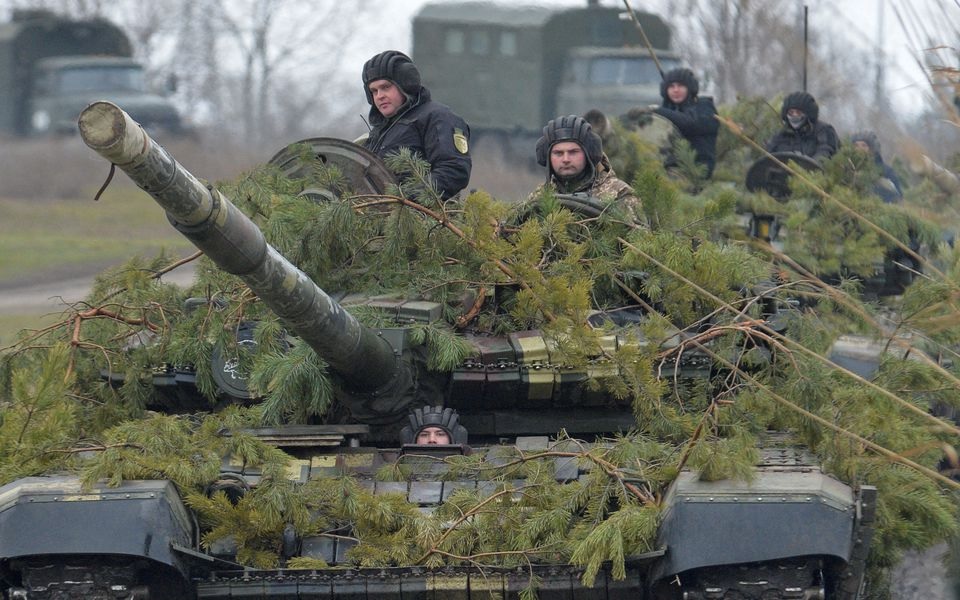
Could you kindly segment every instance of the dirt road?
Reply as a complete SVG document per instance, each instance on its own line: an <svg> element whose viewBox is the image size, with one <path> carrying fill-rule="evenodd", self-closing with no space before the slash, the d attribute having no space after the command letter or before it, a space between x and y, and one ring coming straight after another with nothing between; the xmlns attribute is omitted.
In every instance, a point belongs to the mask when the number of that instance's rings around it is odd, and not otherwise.
<svg viewBox="0 0 960 600"><path fill-rule="evenodd" d="M6 286L0 284L0 315L42 314L59 311L76 302L84 299L89 293L93 285L94 274L65 278L50 278L43 281L27 282ZM194 270L190 264L181 267L170 273L163 276L163 281L183 286L190 284L194 278Z"/></svg>

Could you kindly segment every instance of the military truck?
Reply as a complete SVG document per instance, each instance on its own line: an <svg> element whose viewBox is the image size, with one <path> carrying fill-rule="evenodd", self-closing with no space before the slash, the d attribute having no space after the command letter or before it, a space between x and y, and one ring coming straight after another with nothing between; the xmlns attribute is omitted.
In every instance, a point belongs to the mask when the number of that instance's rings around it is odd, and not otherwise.
<svg viewBox="0 0 960 600"><path fill-rule="evenodd" d="M431 3L424 6L413 19L413 54L424 81L437 100L449 105L469 123L474 134L501 132L516 136L537 133L547 121L559 115L582 114L595 108L610 116L622 115L632 107L660 102L659 87L661 76L637 26L622 8L605 6L593 0L582 7L499 5L483 2ZM660 16L646 12L635 14L665 71L680 65L677 55L670 51L672 32Z"/></svg>
<svg viewBox="0 0 960 600"><path fill-rule="evenodd" d="M129 38L119 27L103 19L73 20L45 10L16 10L10 23L0 25L0 133L16 136L35 136L75 133L77 115L92 101L110 99L122 103L148 129L179 133L183 130L180 115L168 98L149 90L143 66L132 58L132 48Z"/></svg>

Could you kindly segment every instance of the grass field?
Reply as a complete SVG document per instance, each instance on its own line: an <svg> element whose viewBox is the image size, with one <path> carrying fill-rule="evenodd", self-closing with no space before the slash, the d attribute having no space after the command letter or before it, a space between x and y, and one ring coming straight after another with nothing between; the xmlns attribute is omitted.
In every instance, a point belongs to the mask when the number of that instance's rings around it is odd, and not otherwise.
<svg viewBox="0 0 960 600"><path fill-rule="evenodd" d="M43 280L45 272L55 277L70 273L87 274L100 267L121 262L134 255L155 253L164 247L175 253L187 253L192 246L169 225L163 213L145 193L129 188L110 190L97 202L87 199L51 201L0 199L0 211L5 217L0 223L0 288L13 284Z"/></svg>
<svg viewBox="0 0 960 600"><path fill-rule="evenodd" d="M162 211L150 197L120 176L116 177L99 201L92 200L107 173L108 164L91 159L72 140L0 144L0 297L10 299L23 288L46 284L50 292L35 297L36 302L6 303L0 311L0 346L10 342L18 329L38 327L55 321L60 313L54 302L45 299L60 293L58 283L89 279L105 268L123 263L136 255L153 256L162 249L176 256L192 253L192 246L169 225Z"/></svg>
<svg viewBox="0 0 960 600"><path fill-rule="evenodd" d="M43 284L51 297L59 294L59 282L89 280L106 267L123 263L135 255L153 256L164 247L169 254L182 256L193 252L193 246L170 226L163 212L147 194L138 189L119 171L100 200L95 202L93 198L106 177L110 164L93 154L77 136L45 140L0 140L0 303L16 295L15 290ZM227 154L213 141L172 140L167 148L198 177L211 181L230 179L271 156L270 148L233 147ZM14 331L52 321L60 312L48 301L35 305L8 302L0 310L0 347L10 341Z"/></svg>
<svg viewBox="0 0 960 600"><path fill-rule="evenodd" d="M193 246L169 225L161 209L144 193L131 187L118 186L110 190L96 203L90 198L48 200L0 198L0 212L4 217L0 222L0 294L8 294L18 287L42 284L93 276L106 267L121 264L136 255L152 256L164 249L170 254L180 256L193 252ZM0 344L9 340L18 329L41 326L54 320L49 303L39 303L35 306L20 306L0 312Z"/></svg>

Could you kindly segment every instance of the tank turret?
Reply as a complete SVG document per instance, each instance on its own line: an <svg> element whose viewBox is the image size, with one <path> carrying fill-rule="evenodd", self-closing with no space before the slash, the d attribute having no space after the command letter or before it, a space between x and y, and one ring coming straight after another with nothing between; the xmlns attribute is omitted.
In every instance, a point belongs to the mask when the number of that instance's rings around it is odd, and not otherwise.
<svg viewBox="0 0 960 600"><path fill-rule="evenodd" d="M403 416L412 398L414 381L410 363L402 347L402 339L364 326L301 271L266 242L263 234L251 220L215 189L202 183L184 168L120 108L108 101L91 104L80 116L79 125L82 140L92 149L121 169L165 210L173 226L192 242L222 269L241 278L284 323L330 365L343 381L353 416L363 422L394 421Z"/></svg>
<svg viewBox="0 0 960 600"><path fill-rule="evenodd" d="M451 373L428 369L422 357L408 347L405 327L373 329L365 326L268 243L254 223L218 191L194 178L115 104L98 101L80 115L79 126L84 143L124 171L165 209L172 224L222 269L241 278L288 327L326 361L344 384L337 387L336 395L354 420L373 425L392 426L372 428L368 438L394 442L410 407L429 404L449 406L460 411L462 424L474 436L550 435L564 429L573 433L590 435L630 429L636 422L627 402L612 407L610 395L585 386L589 378L611 374L612 364L599 364L590 372L558 364L549 341L537 329L500 335L464 333L464 337L476 351ZM314 139L301 142L334 163L365 191L382 194L390 176L380 160L347 142ZM434 302L412 301L389 306L408 321L438 320L442 306ZM692 350L682 353L677 371L699 379L710 371L709 357ZM296 178L305 172L296 152L288 149L275 155L271 161L285 174ZM627 337L608 336L609 348L638 343L635 331ZM564 203L570 210L596 216L598 208L582 202ZM331 191L308 188L302 194L319 202L330 200ZM604 315L595 315L590 321L603 327ZM563 407L556 413L544 409Z"/></svg>

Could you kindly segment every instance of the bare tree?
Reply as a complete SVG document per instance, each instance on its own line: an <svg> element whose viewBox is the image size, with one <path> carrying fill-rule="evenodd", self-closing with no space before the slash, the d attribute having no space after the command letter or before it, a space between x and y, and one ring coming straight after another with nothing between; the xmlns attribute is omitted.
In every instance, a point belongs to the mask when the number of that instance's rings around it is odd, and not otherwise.
<svg viewBox="0 0 960 600"><path fill-rule="evenodd" d="M799 88L802 74L802 30L795 25L796 13L789 4L776 0L688 0L681 6L679 23L683 34L677 37L683 41L681 51L690 58L697 71L703 74L712 83L717 100L721 102L734 102L738 96L772 96L786 89Z"/></svg>
<svg viewBox="0 0 960 600"><path fill-rule="evenodd" d="M232 80L233 89L227 98L236 100L236 111L240 126L248 139L260 141L278 134L289 134L295 129L303 129L304 121L315 120L315 110L331 101L328 88L342 76L341 59L354 28L369 5L368 0L360 0L350 3L328 0L306 4L293 0L254 0L234 1L212 0L223 35L219 50L224 55L235 53L239 61L238 75Z"/></svg>
<svg viewBox="0 0 960 600"><path fill-rule="evenodd" d="M869 67L876 64L863 43L852 44L848 36L836 36L831 29L840 15L834 7L822 6L806 16L808 29L806 48L804 42L804 8L802 3L777 0L687 0L681 7L677 24L681 29L682 53L690 57L692 65L712 86L711 90L719 103L732 103L743 97L761 97L769 99L771 110L780 110L774 100L788 93L803 89L804 81L821 106L821 117L836 126L842 135L870 124L887 127L894 117L876 102L874 76ZM847 25L846 31L857 31Z"/></svg>

